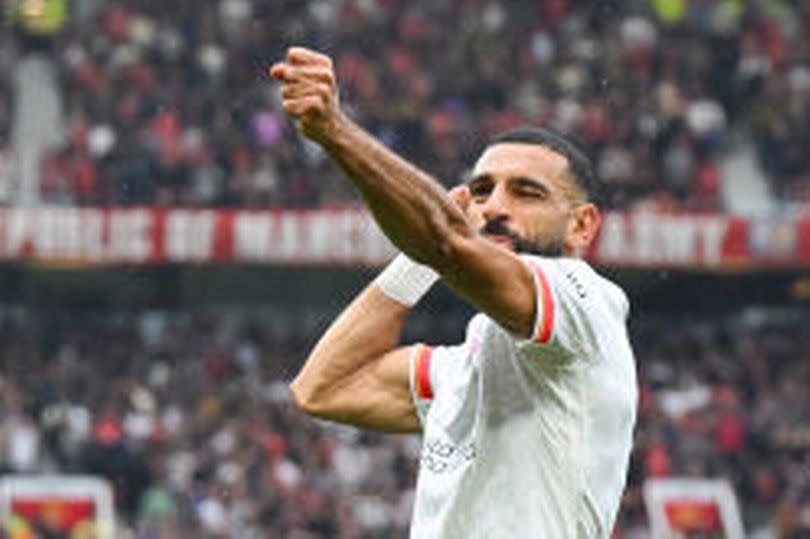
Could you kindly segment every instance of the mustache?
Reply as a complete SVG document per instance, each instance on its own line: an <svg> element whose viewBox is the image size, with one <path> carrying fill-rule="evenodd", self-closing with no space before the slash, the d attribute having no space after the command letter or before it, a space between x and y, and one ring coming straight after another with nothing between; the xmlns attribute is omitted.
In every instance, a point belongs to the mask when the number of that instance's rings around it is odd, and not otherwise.
<svg viewBox="0 0 810 539"><path fill-rule="evenodd" d="M492 235L505 237L512 241L515 252L538 255L548 257L558 257L563 256L564 251L562 238L555 238L542 242L533 242L510 229L506 224L504 220L496 219L485 223L478 232L483 235Z"/></svg>
<svg viewBox="0 0 810 539"><path fill-rule="evenodd" d="M490 235L503 236L508 238L514 242L524 242L525 240L518 234L508 228L504 221L500 220L494 220L486 223L479 231L482 235Z"/></svg>

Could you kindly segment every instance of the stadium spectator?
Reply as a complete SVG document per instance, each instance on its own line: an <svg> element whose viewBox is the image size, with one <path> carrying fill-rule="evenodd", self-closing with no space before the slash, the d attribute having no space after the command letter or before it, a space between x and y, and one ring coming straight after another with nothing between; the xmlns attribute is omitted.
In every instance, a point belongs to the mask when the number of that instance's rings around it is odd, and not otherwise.
<svg viewBox="0 0 810 539"><path fill-rule="evenodd" d="M597 165L611 185L611 205L622 209L642 202L698 210L721 208L718 165L734 140L753 138L762 167L773 181L774 192L786 198L810 199L810 162L803 150L810 139L810 71L807 67L810 15L807 3L778 0L744 3L733 0L645 1L629 3L556 1L531 4L476 0L419 1L261 2L248 0L141 2L77 2L72 20L52 50L61 74L68 136L65 146L45 161L41 194L47 202L66 204L155 204L203 206L305 207L352 203L353 196L337 171L281 121L275 88L266 82L265 67L291 42L315 45L335 58L346 102L371 132L452 185L464 172L455 164L468 162L490 135L522 123L545 124L576 134L595 150ZM0 154L9 150L10 69L0 71ZM13 39L0 39L0 64L12 66Z"/></svg>
<svg viewBox="0 0 810 539"><path fill-rule="evenodd" d="M102 472L114 482L121 520L137 539L187 537L257 538L276 537L403 537L409 523L413 481L420 447L417 438L375 435L307 419L289 402L285 380L296 372L301 354L278 357L275 351L289 347L284 341L301 341L300 324L287 324L285 332L272 331L264 317L152 312L123 315L71 316L47 323L32 312L2 312L0 334L7 345L0 350L0 467L3 471ZM761 537L800 537L810 531L810 476L805 472L810 438L805 424L808 411L802 382L810 376L801 351L809 346L806 313L796 312L785 318L739 316L724 320L676 322L667 317L636 319L633 324L642 392L634 457L616 535L624 539L647 537L647 519L641 496L642 480L654 476L728 477L733 481L750 535ZM211 360L199 360L214 342L224 369L211 369ZM458 314L456 330L463 325L464 315Z"/></svg>

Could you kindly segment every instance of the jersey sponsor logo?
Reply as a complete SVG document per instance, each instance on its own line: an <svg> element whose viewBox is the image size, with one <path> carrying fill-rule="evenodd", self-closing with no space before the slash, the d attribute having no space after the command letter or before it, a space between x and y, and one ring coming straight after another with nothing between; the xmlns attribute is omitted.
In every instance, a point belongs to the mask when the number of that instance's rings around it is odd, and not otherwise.
<svg viewBox="0 0 810 539"><path fill-rule="evenodd" d="M476 456L476 450L474 445L470 443L458 444L436 438L431 438L425 441L420 461L420 465L424 469L434 473L445 473L456 469L472 461Z"/></svg>

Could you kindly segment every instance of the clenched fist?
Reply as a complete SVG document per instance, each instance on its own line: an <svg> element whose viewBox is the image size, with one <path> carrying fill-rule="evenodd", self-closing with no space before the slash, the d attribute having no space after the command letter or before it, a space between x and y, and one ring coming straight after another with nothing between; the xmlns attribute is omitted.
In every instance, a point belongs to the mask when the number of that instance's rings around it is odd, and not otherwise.
<svg viewBox="0 0 810 539"><path fill-rule="evenodd" d="M317 142L324 142L343 118L339 105L337 87L331 58L318 52L302 47L290 47L284 61L277 63L270 68L270 75L282 83L281 94L285 111L299 122L299 128L303 134Z"/></svg>

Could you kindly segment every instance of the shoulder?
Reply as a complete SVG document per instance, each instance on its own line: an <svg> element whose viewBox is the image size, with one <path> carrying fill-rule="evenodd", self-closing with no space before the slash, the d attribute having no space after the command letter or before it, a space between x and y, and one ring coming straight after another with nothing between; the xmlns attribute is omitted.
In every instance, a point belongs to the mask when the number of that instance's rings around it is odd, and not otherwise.
<svg viewBox="0 0 810 539"><path fill-rule="evenodd" d="M529 255L520 256L533 273L537 291L535 329L530 339L520 344L534 353L559 350L576 357L590 356L616 335L624 335L629 307L627 296L619 286L600 274L586 261L573 258L553 258Z"/></svg>
<svg viewBox="0 0 810 539"><path fill-rule="evenodd" d="M570 302L574 305L584 306L599 304L610 310L611 314L623 320L627 318L630 306L628 296L620 286L594 269L587 261L578 258L558 257L545 257L534 255L520 255L522 259L536 275L536 279L545 281L557 300L564 302Z"/></svg>

